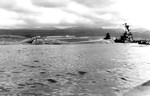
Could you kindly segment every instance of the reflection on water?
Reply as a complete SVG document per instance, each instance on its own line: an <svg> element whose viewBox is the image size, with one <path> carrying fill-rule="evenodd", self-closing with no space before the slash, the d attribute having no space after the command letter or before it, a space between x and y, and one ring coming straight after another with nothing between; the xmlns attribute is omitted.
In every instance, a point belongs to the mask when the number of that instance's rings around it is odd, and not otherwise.
<svg viewBox="0 0 150 96"><path fill-rule="evenodd" d="M29 94L35 96L118 96L131 88L140 84L150 79L150 58L149 60L150 54L150 46L141 46L137 44L77 44L75 45L38 45L40 46L34 45L10 45L0 46L0 89L6 91L1 93Z"/></svg>

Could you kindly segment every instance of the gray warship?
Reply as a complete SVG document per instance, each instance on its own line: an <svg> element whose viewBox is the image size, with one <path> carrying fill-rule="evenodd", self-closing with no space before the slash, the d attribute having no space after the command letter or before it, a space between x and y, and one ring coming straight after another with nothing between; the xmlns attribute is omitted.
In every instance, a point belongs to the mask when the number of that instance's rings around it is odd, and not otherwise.
<svg viewBox="0 0 150 96"><path fill-rule="evenodd" d="M122 25L126 26L125 27L125 29L123 35L122 35L114 40L116 44L117 43L135 43L133 39L133 36L131 32L130 33L129 25L126 23Z"/></svg>

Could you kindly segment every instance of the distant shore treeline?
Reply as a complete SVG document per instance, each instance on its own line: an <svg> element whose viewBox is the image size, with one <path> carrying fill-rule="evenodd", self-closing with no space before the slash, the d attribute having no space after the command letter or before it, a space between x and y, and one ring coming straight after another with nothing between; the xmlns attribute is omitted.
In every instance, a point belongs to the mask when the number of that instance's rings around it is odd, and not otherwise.
<svg viewBox="0 0 150 96"><path fill-rule="evenodd" d="M111 36L116 37L121 36L119 35L123 34L124 31L121 29L111 29L95 28L68 28L64 29L52 29L54 30L46 29L0 29L0 35L16 35L23 36L28 38L40 35L41 36L64 36L68 35L80 37L78 36L103 36L108 32L109 32ZM145 38L149 39L150 35L150 33L148 32L132 32L134 37L139 38Z"/></svg>
<svg viewBox="0 0 150 96"><path fill-rule="evenodd" d="M85 29L79 28L81 29L74 29L68 28L66 29L56 29L52 30L46 29L0 29L0 35L16 35L28 37L30 38L31 37L38 36L36 35L45 36L64 36L68 35L75 36L104 36L107 31L107 30L100 28L96 29L93 29L89 28ZM118 32L111 32L113 36L119 36Z"/></svg>

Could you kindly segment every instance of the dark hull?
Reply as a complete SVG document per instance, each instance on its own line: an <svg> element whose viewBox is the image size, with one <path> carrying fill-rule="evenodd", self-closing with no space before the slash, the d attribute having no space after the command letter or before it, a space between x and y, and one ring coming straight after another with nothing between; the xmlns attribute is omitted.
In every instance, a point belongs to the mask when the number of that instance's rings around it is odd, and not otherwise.
<svg viewBox="0 0 150 96"><path fill-rule="evenodd" d="M135 42L128 40L120 40L116 39L115 42L116 43L135 43Z"/></svg>
<svg viewBox="0 0 150 96"><path fill-rule="evenodd" d="M138 44L149 45L150 45L150 42L144 41L139 41Z"/></svg>

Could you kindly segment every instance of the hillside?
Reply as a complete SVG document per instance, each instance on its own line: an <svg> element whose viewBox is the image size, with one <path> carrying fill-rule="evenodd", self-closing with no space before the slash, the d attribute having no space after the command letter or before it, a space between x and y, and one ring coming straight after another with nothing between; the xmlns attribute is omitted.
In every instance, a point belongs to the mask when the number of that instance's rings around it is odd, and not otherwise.
<svg viewBox="0 0 150 96"><path fill-rule="evenodd" d="M79 27L70 27L72 28L58 29L0 29L0 35L17 35L27 37L31 37L39 35L42 36L64 36L68 35L80 37L78 36L103 36L108 32L109 32L111 36L117 37L123 34L123 29L111 29L95 28ZM134 32L132 32L134 37L137 38L150 38L150 32L146 30L140 30L140 32L137 30L131 30Z"/></svg>

